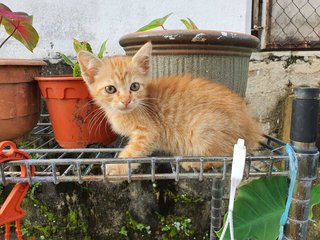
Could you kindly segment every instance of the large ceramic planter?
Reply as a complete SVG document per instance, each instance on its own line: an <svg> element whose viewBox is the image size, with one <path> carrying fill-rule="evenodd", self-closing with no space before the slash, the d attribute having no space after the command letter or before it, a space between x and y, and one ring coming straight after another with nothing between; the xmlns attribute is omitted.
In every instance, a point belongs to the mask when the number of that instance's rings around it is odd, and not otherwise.
<svg viewBox="0 0 320 240"><path fill-rule="evenodd" d="M39 60L6 59L0 59L0 141L14 139L25 135L32 130L38 121L40 114L40 92L36 81L34 81L34 77L40 74L41 69L46 63Z"/></svg>
<svg viewBox="0 0 320 240"><path fill-rule="evenodd" d="M246 34L222 31L204 30L160 30L156 31L137 32L128 34L122 37L119 42L124 49L127 55L132 55L146 42L151 41L153 45L153 58L152 62L153 72L153 77L156 78L162 76L190 73L196 76L202 76L223 84L243 96L245 95L247 83L249 62L251 53L257 48L259 41L256 37Z"/></svg>
<svg viewBox="0 0 320 240"><path fill-rule="evenodd" d="M81 77L61 76L51 76L47 77L36 77L42 94L46 101L56 140L61 147L66 148L83 148L90 144L100 144L107 145L113 142L116 138L102 112L93 102L86 85Z"/></svg>

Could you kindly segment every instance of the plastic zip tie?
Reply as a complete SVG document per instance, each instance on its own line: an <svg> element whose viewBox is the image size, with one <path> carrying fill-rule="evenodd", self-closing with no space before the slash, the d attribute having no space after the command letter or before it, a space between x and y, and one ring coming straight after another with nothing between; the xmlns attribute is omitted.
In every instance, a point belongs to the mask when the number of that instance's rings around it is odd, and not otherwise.
<svg viewBox="0 0 320 240"><path fill-rule="evenodd" d="M233 210L236 191L237 187L238 187L242 180L244 171L246 155L246 148L244 144L244 140L239 138L237 142L234 146L233 157L231 173L231 181L230 192L229 201L228 214L227 219L220 238L222 240L224 237L228 227L229 226L231 240L235 239L234 235L233 218Z"/></svg>
<svg viewBox="0 0 320 240"><path fill-rule="evenodd" d="M288 195L286 203L285 210L282 215L280 221L279 226L280 224L279 231L279 240L282 240L284 235L284 226L286 223L288 219L289 211L292 200L293 193L297 174L298 168L298 162L295 151L294 150L290 144L286 144L285 149L289 157L289 170L290 182L289 186Z"/></svg>

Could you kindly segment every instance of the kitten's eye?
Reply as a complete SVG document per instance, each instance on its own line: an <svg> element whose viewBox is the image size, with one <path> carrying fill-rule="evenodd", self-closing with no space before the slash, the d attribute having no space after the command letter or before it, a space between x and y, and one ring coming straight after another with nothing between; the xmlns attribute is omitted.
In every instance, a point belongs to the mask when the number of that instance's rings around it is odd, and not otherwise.
<svg viewBox="0 0 320 240"><path fill-rule="evenodd" d="M117 91L115 87L112 85L107 86L105 87L105 91L110 94L112 94L116 92Z"/></svg>
<svg viewBox="0 0 320 240"><path fill-rule="evenodd" d="M131 84L130 89L132 91L138 91L140 88L140 84L137 82L135 82Z"/></svg>

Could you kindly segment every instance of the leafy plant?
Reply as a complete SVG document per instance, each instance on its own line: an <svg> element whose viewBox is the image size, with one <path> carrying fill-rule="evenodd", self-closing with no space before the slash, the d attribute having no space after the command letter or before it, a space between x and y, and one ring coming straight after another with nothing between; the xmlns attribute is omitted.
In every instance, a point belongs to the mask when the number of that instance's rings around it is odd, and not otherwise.
<svg viewBox="0 0 320 240"><path fill-rule="evenodd" d="M178 216L171 215L164 217L165 216L160 216L160 220L162 236L161 237L162 240L177 239L184 239L193 235L195 233L194 232L191 228L191 219L184 216Z"/></svg>
<svg viewBox="0 0 320 240"><path fill-rule="evenodd" d="M164 24L168 18L168 17L172 15L174 13L169 13L163 17L152 20L150 23L144 26L137 30L137 32L141 32L149 30L160 27L162 27L163 30L166 30L164 26ZM181 19L180 21L184 24L186 28L190 30L191 29L198 29L198 28L194 22L189 18L185 19Z"/></svg>
<svg viewBox="0 0 320 240"><path fill-rule="evenodd" d="M310 205L309 218L312 219L313 217L313 207L319 204L320 204L320 183L316 184L318 185L313 186L311 193L310 201Z"/></svg>
<svg viewBox="0 0 320 240"><path fill-rule="evenodd" d="M269 178L261 178L253 181L239 188L239 193L235 202L233 215L234 219L234 233L236 239L251 239L268 240L277 239L279 232L279 221L284 210L288 189L287 177L274 176ZM310 213L309 217L312 218L312 209L315 205L320 204L320 184L313 186L311 193L310 208ZM227 231L224 239L230 239L229 231ZM223 227L218 231L216 233L220 238Z"/></svg>
<svg viewBox="0 0 320 240"><path fill-rule="evenodd" d="M248 239L271 240L277 238L279 230L279 221L285 207L285 203L288 189L287 177L272 177L270 178L261 178L253 181L239 188L239 193L234 205L233 219L234 225L234 234L236 239ZM227 232L224 239L230 239L229 230ZM220 237L222 232L223 227L216 233Z"/></svg>
<svg viewBox="0 0 320 240"><path fill-rule="evenodd" d="M187 29L198 29L198 28L194 22L189 18L185 19L180 19L180 21L184 24Z"/></svg>
<svg viewBox="0 0 320 240"><path fill-rule="evenodd" d="M23 12L13 12L4 4L0 3L0 28L2 24L3 25L8 35L8 37L0 44L0 48L12 37L22 43L26 48L32 52L36 46L39 40L39 36L32 24L33 17Z"/></svg>
<svg viewBox="0 0 320 240"><path fill-rule="evenodd" d="M73 76L75 77L79 77L81 76L81 72L79 63L76 61L71 60L71 59L64 54L60 52L58 52L58 54L63 60L66 64L72 67L73 71ZM93 53L92 47L91 46L88 42L84 41L80 41L76 39L74 39L73 42L73 46L76 53L77 53L82 50L85 50L91 52L89 53ZM99 51L97 55L100 59L103 58L106 52L106 46L107 40L105 40L101 45Z"/></svg>

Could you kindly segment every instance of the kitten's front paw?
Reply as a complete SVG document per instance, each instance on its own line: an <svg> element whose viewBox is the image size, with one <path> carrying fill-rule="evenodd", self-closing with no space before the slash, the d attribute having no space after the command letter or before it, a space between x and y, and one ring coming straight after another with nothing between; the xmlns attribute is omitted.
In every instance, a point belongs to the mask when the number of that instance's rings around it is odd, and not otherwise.
<svg viewBox="0 0 320 240"><path fill-rule="evenodd" d="M198 162L185 162L181 163L182 168L183 168L187 171L191 170L192 169L200 170L200 163ZM211 169L213 167L219 167L223 166L223 163L213 162L208 162L203 164L203 169L206 170Z"/></svg>
<svg viewBox="0 0 320 240"><path fill-rule="evenodd" d="M105 166L106 175L113 176L127 176L128 174L128 165L126 164L106 164ZM135 170L136 169L141 165L133 162L131 165L131 171ZM111 181L114 182L120 182L124 180L114 180L116 181Z"/></svg>
<svg viewBox="0 0 320 240"><path fill-rule="evenodd" d="M200 169L200 163L196 162L184 162L182 163L181 164L182 168L186 170L187 171L188 171L194 168L198 170Z"/></svg>

